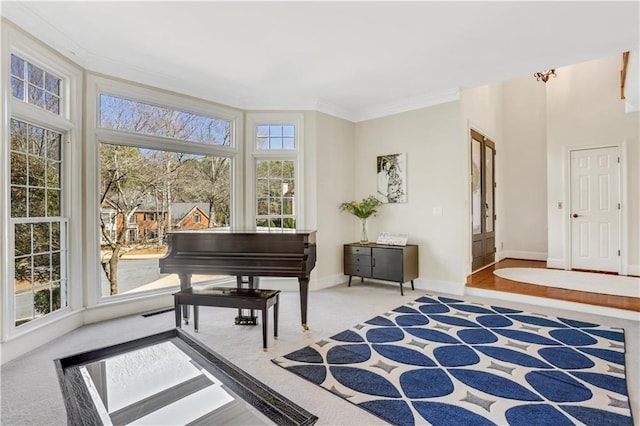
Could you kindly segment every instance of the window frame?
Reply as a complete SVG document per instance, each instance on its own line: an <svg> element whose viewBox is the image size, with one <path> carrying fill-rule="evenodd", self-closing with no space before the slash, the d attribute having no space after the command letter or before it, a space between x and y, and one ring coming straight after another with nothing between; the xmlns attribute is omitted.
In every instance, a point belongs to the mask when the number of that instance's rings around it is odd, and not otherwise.
<svg viewBox="0 0 640 426"><path fill-rule="evenodd" d="M252 228L256 227L257 211L257 185L256 168L258 160L293 160L295 170L294 177L296 193L294 199L294 215L296 223L296 229L304 229L304 169L304 114L291 112L271 113L248 113L246 117L246 174L247 178L246 193L246 209L245 226ZM295 125L295 149L257 149L257 125L278 125Z"/></svg>
<svg viewBox="0 0 640 426"><path fill-rule="evenodd" d="M82 262L69 262L71 258L81 256L83 243L81 236L82 211L81 162L80 157L82 132L82 100L83 72L79 67L40 42L35 40L8 22L2 21L1 53L2 57L0 73L1 87L0 118L2 126L0 160L2 173L0 181L7 182L0 187L0 281L0 303L2 307L1 324L1 341L8 341L68 317L81 310L83 293ZM10 211L10 144L5 142L11 138L10 122L12 118L62 134L61 149L61 186L60 215L42 218L46 222L54 218L66 227L66 238L61 238L60 245L66 249L66 258L61 266L62 280L66 281L66 306L21 325L15 326L14 257L13 224L21 222L21 218L12 218ZM16 98L11 94L10 73L10 59L12 54L60 78L62 87L60 91L60 106L57 114L41 107Z"/></svg>
<svg viewBox="0 0 640 426"><path fill-rule="evenodd" d="M243 186L242 159L243 123L243 115L241 111L184 95L176 94L160 89L88 73L85 95L86 99L86 122L87 130L85 156L85 163L92 166L85 167L86 197L85 207L86 217L85 229L87 282L94 282L96 285L88 285L86 290L88 307L99 306L121 301L134 300L168 294L175 290L175 287L109 296L102 296L100 288L102 269L99 264L100 231L98 226L100 218L99 200L100 145L103 143L177 152L188 152L193 154L221 156L230 158L231 173L230 204L232 210L230 219L231 225L242 223L238 213L243 210L241 192ZM100 94L106 94L131 100L175 109L200 115L225 119L231 121L232 142L231 146L210 145L196 142L180 141L166 137L141 134L99 127Z"/></svg>

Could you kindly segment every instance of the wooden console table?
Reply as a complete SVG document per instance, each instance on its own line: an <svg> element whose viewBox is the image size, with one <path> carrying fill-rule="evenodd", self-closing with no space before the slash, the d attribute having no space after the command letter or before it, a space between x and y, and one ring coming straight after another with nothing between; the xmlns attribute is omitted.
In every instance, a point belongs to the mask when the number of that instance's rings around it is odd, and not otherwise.
<svg viewBox="0 0 640 426"><path fill-rule="evenodd" d="M401 295L403 295L403 282L411 281L412 290L415 290L413 280L418 277L418 246L413 244L402 246L383 245L372 243L365 245L358 243L344 244L344 274L349 276L348 286L350 286L352 277L357 276L361 278L361 283L367 278L398 282L400 286Z"/></svg>

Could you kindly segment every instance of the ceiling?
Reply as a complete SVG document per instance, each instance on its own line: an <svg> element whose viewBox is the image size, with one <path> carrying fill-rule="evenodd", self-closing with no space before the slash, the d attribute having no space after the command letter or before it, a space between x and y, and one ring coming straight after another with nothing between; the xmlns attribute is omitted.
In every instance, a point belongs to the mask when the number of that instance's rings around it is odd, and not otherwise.
<svg viewBox="0 0 640 426"><path fill-rule="evenodd" d="M2 1L2 14L36 37L44 41L88 70L124 78L244 109L314 109L356 121L455 99L461 89L532 75L536 72L621 53L626 50L640 52L639 2L520 2L450 2L297 2L178 2L126 1L104 2Z"/></svg>

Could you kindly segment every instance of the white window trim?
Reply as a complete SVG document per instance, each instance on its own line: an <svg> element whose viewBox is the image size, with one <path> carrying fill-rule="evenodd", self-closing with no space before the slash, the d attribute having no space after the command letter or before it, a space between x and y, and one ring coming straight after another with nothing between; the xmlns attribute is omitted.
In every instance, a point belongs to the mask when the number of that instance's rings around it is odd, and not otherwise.
<svg viewBox="0 0 640 426"><path fill-rule="evenodd" d="M246 118L246 157L245 157L247 185L246 184L245 212L244 225L250 228L254 228L257 213L256 196L256 179L255 175L256 161L260 159L270 160L282 159L295 161L295 175L296 193L294 201L295 220L297 229L304 229L304 169L304 113L271 113L265 112L263 113L247 113ZM257 149L256 131L257 125L267 125L270 124L290 124L296 127L296 149Z"/></svg>
<svg viewBox="0 0 640 426"><path fill-rule="evenodd" d="M2 98L0 103L1 141L8 141L10 137L10 122L12 118L63 133L62 182L63 197L61 216L68 224L66 279L67 283L67 307L17 327L14 319L13 268L13 250L10 211L10 193L8 185L3 184L0 193L0 271L1 341L7 341L45 327L83 308L83 297L82 262L70 262L69 259L78 258L83 252L83 240L81 236L82 212L81 148L82 136L82 101L83 71L77 66L3 19L1 37L2 41L1 50L2 57L0 73L0 90ZM59 115L13 98L9 82L10 70L10 57L12 53L60 78L63 83L62 102ZM2 174L0 182L10 182L9 165L9 144L4 142L0 148L0 159Z"/></svg>
<svg viewBox="0 0 640 426"><path fill-rule="evenodd" d="M213 103L137 84L133 82L124 82L88 73L85 93L87 106L85 120L87 128L85 155L85 181L86 187L85 212L86 216L84 234L86 245L86 283L99 283L103 272L99 264L100 231L98 225L100 216L99 199L99 144L104 143L124 144L139 147L152 147L159 150L181 151L181 144L170 138L139 134L102 128L98 128L99 94L103 93L155 105L174 108L183 111L205 116L227 119L232 122L232 140L235 145L230 147L211 145L194 142L183 142L189 146L189 152L205 155L218 155L229 157L231 161L232 179L230 191L232 216L229 218L233 227L242 222L240 214L243 210L242 197L238 195L243 186L243 166L242 162L243 142L243 115L241 111L223 107ZM125 295L102 296L99 285L88 284L86 290L88 307L113 304L122 301L151 297L172 292L171 288Z"/></svg>

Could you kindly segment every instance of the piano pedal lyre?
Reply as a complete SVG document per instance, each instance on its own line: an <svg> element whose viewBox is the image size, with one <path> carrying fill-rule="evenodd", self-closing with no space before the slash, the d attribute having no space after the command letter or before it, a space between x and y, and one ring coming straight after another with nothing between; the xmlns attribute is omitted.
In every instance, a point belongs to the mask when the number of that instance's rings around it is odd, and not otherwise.
<svg viewBox="0 0 640 426"><path fill-rule="evenodd" d="M238 325L258 325L257 318L257 316L256 316L239 315L235 317L235 324Z"/></svg>
<svg viewBox="0 0 640 426"><path fill-rule="evenodd" d="M248 310L238 309L238 314L235 318L235 325L258 325L257 316L254 315L255 310ZM237 276L237 288L239 289L243 288L252 289L259 287L259 278L252 276ZM244 314L249 312L249 315Z"/></svg>

